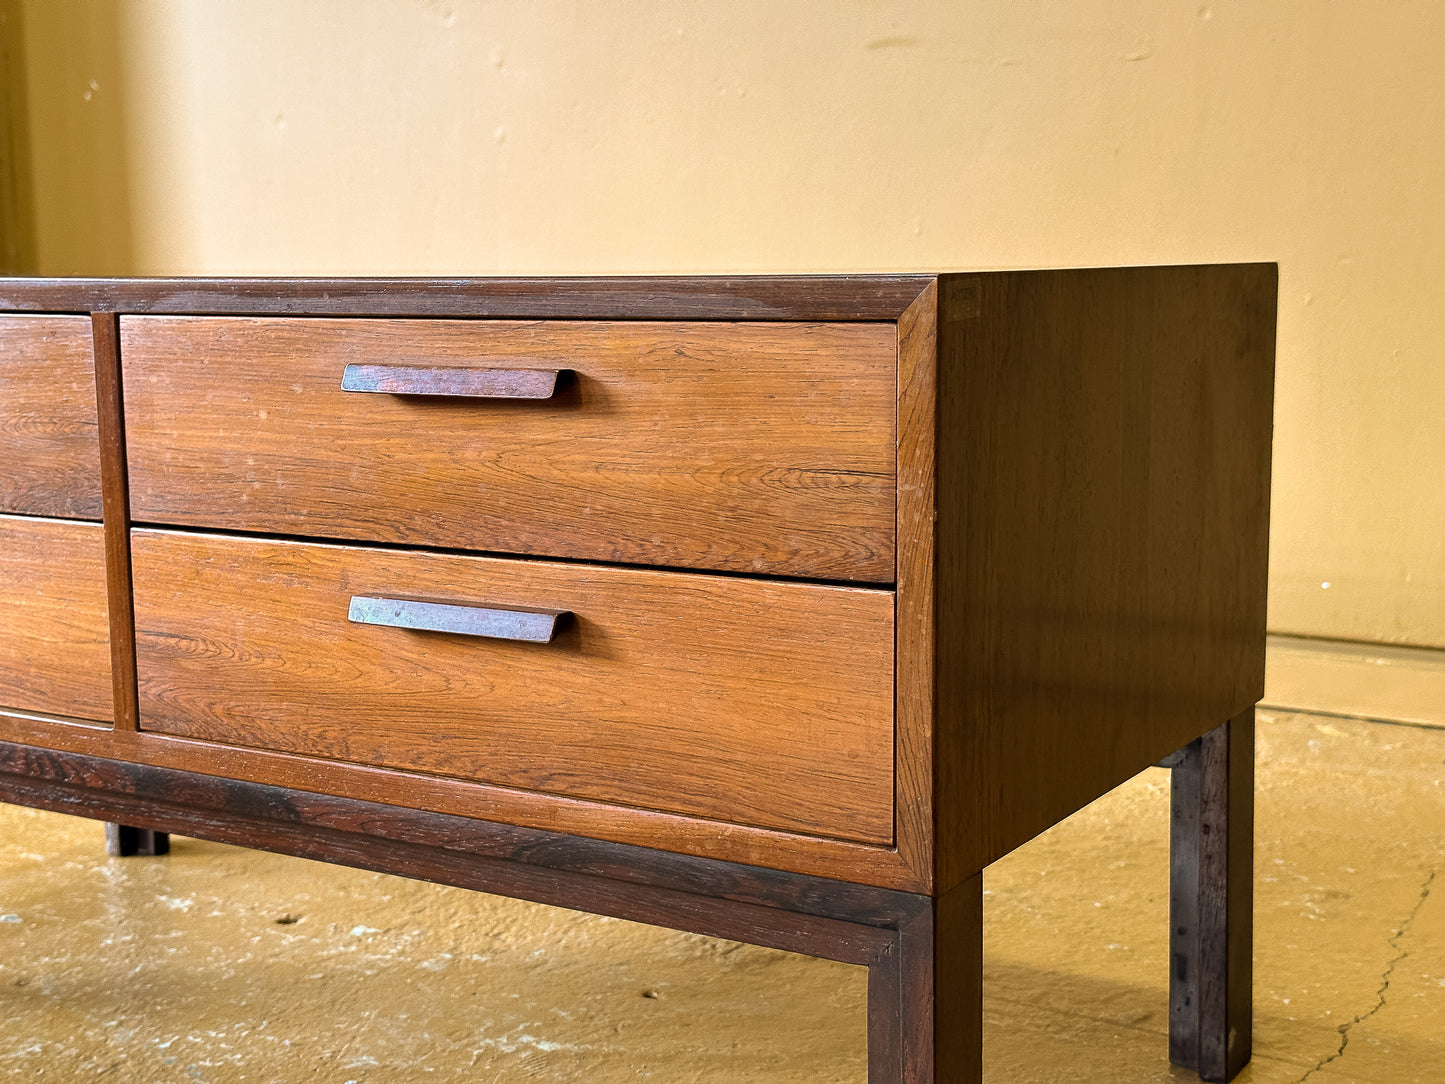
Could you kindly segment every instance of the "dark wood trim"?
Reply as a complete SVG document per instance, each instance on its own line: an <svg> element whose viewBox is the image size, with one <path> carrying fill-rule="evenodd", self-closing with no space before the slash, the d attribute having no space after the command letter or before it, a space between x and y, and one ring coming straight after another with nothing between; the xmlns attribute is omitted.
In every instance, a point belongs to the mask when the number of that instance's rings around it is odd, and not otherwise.
<svg viewBox="0 0 1445 1084"><path fill-rule="evenodd" d="M105 826L106 853L114 857L151 856L166 855L169 851L169 836L166 832L107 822Z"/></svg>
<svg viewBox="0 0 1445 1084"><path fill-rule="evenodd" d="M869 1081L873 1084L932 1084L934 1080L977 1082L981 1076L982 878L977 875L940 899L562 835L81 755L45 751L0 741L0 801L113 821L107 832L114 854L164 853L169 832L340 864L817 956L869 968Z"/></svg>
<svg viewBox="0 0 1445 1084"><path fill-rule="evenodd" d="M96 377L97 412L108 607L114 702L114 728L121 731L135 731L138 727L138 702L129 531L129 507L121 378L119 323L117 315L99 312L92 316Z"/></svg>
<svg viewBox="0 0 1445 1084"><path fill-rule="evenodd" d="M1169 1019L1169 1055L1171 1063L1189 1069L1197 1069L1199 1041L1199 948L1198 944L1199 860L1198 846L1202 776L1201 767L1201 739L1196 739L1160 763L1171 769Z"/></svg>
<svg viewBox="0 0 1445 1084"><path fill-rule="evenodd" d="M951 889L899 925L896 936L871 963L869 975L869 1083L932 1084L936 1081L954 1084L978 1084L982 1079L982 989L983 921L982 874L978 874Z"/></svg>
<svg viewBox="0 0 1445 1084"><path fill-rule="evenodd" d="M653 892L697 896L886 929L917 912L921 898L915 894L522 827L108 759L0 741L0 800L184 835L293 854L602 913L613 913L595 904L609 898L590 889L572 897L511 868L562 878L575 875ZM630 913L617 916L668 925L663 919Z"/></svg>
<svg viewBox="0 0 1445 1084"><path fill-rule="evenodd" d="M402 316L576 319L820 321L896 321L932 278L926 275L839 275L817 276L466 278L378 278L302 279L296 278L0 279L0 311L97 312L191 314L273 314L329 316Z"/></svg>
<svg viewBox="0 0 1445 1084"><path fill-rule="evenodd" d="M114 731L42 714L0 709L0 740L18 742L44 749L110 758L180 770L195 769L202 758L207 773L247 782L323 791L358 800L379 802L463 817L507 821L647 848L657 847L721 861L753 864L756 855L781 868L819 878L842 878L905 892L919 892L913 872L904 867L894 849L712 821L409 772L238 747L143 731Z"/></svg>
<svg viewBox="0 0 1445 1084"><path fill-rule="evenodd" d="M1254 713L1252 707L1202 738L1202 775L1199 895L1200 973L1199 1075L1207 1081L1229 1081L1249 1062L1252 1052L1252 955L1254 756Z"/></svg>
<svg viewBox="0 0 1445 1084"><path fill-rule="evenodd" d="M1229 1081L1250 1061L1252 1045L1252 914L1254 714L1252 708L1184 747L1172 760L1171 822L1170 1061L1195 1071L1206 1081Z"/></svg>

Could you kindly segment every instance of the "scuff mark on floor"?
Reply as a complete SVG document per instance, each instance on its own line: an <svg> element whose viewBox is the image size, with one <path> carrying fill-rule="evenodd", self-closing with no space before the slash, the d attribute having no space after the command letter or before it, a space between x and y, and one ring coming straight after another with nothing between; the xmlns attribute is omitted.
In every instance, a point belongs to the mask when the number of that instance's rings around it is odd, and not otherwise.
<svg viewBox="0 0 1445 1084"><path fill-rule="evenodd" d="M1357 1015L1350 1021L1339 1025L1340 1042L1337 1050L1308 1070L1295 1084L1301 1084L1333 1062L1343 1057L1349 1044L1350 1031L1357 1025L1371 1018L1385 1007L1387 993L1395 970L1410 954L1408 950L1401 951L1399 945L1417 918L1430 894L1437 871L1431 870L1422 885L1420 894L1410 913L1387 941L1394 953L1382 975L1375 1005L1362 1014Z"/></svg>

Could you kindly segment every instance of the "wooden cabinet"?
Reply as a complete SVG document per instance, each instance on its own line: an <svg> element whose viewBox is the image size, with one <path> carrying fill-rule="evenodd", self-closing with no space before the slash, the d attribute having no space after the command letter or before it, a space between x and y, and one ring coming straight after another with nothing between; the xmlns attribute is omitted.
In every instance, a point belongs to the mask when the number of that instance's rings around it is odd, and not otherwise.
<svg viewBox="0 0 1445 1084"><path fill-rule="evenodd" d="M1252 706L1262 693L1275 287L1272 265L973 274L710 279L6 281L0 323L1 449L0 594L24 618L0 635L0 797L158 831L180 831L826 955L870 967L870 1080L977 1079L983 866L1164 757L1177 772L1172 1057L1218 1080L1248 1061L1248 869Z"/></svg>

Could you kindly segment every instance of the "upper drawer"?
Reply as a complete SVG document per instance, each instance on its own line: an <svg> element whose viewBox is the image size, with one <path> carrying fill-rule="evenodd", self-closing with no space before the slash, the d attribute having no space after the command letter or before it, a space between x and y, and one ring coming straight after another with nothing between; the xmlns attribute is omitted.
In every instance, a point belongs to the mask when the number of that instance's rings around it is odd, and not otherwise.
<svg viewBox="0 0 1445 1084"><path fill-rule="evenodd" d="M99 519L101 496L91 321L87 317L65 316L0 316L0 511L47 516Z"/></svg>
<svg viewBox="0 0 1445 1084"><path fill-rule="evenodd" d="M5 616L0 626L0 707L109 722L113 713L103 530L99 524L0 516L0 602Z"/></svg>
<svg viewBox="0 0 1445 1084"><path fill-rule="evenodd" d="M893 578L896 332L892 325L136 317L121 319L132 513L135 520L621 562L886 582ZM379 382L387 389L455 384L456 370L567 370L550 399L477 398L342 390L347 365L439 369L452 380L402 374Z"/></svg>

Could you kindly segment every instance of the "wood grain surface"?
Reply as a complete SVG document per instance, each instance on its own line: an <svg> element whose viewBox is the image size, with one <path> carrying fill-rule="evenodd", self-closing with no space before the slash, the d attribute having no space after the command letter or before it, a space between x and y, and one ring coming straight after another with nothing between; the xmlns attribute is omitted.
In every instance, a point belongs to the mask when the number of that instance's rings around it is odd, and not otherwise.
<svg viewBox="0 0 1445 1084"><path fill-rule="evenodd" d="M0 316L0 512L99 520L101 516L101 485L98 454L95 387L90 320L79 316Z"/></svg>
<svg viewBox="0 0 1445 1084"><path fill-rule="evenodd" d="M895 656L896 838L899 855L918 876L920 883L931 888L935 873L935 796L934 779L935 703L936 503L937 288L935 283L922 292L898 323L898 449L897 550Z"/></svg>
<svg viewBox="0 0 1445 1084"><path fill-rule="evenodd" d="M100 819L124 819L162 830L170 828L198 838L215 838L217 829L244 827L255 833L248 845L281 850L271 844L282 837L333 845L335 860L374 869L364 854L368 842L391 842L423 853L446 853L454 870L468 860L484 860L496 866L528 867L544 874L579 874L639 889L656 889L828 918L873 928L894 928L924 908L927 899L916 894L520 826L262 784L84 754L51 750L0 739L0 785L19 789L29 780L38 799L48 791L61 802L44 806ZM586 911L587 895L546 900ZM418 866L385 871L426 877ZM501 886L472 885L490 891L506 891ZM623 916L653 922L637 912ZM634 907L648 907L644 893Z"/></svg>
<svg viewBox="0 0 1445 1084"><path fill-rule="evenodd" d="M0 629L0 706L105 722L113 716L108 629L103 531L99 524L0 515L0 606L4 606Z"/></svg>
<svg viewBox="0 0 1445 1084"><path fill-rule="evenodd" d="M938 891L945 890L1170 752L1253 705L1262 696L1277 269L1273 264L948 275L939 280L937 720Z"/></svg>
<svg viewBox="0 0 1445 1084"><path fill-rule="evenodd" d="M888 844L893 836L892 595L886 591L137 530L132 535L142 730L461 778L595 801L868 843ZM486 640L347 622L353 594L422 597L517 608L569 610L575 617L550 645Z"/></svg>
<svg viewBox="0 0 1445 1084"><path fill-rule="evenodd" d="M208 314L369 315L632 320L895 321L931 279L931 275L868 275L537 277L515 278L45 278L0 280L0 310Z"/></svg>
<svg viewBox="0 0 1445 1084"><path fill-rule="evenodd" d="M350 320L121 317L132 517L134 521L827 579L891 582L894 574L895 334L891 325ZM339 387L346 364L535 368L547 358L574 372L573 381L550 400L532 403L346 393Z"/></svg>
<svg viewBox="0 0 1445 1084"><path fill-rule="evenodd" d="M152 732L115 730L106 725L0 708L0 741L19 743L45 752L65 752L210 775L245 786L260 784L379 804L396 811L433 812L496 825L503 824L674 853L684 859L699 857L913 893L924 891L915 874L902 864L894 848L711 820L420 773L225 744ZM111 819L126 823L159 828L126 812Z"/></svg>

